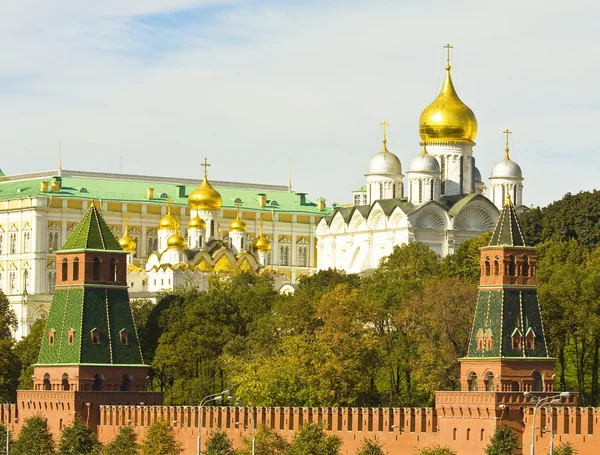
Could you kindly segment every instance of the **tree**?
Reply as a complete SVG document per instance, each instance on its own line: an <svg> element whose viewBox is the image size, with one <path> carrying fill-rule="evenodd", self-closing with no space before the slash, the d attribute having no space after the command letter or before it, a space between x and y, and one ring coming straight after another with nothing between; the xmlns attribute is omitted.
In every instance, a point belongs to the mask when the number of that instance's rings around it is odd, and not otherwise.
<svg viewBox="0 0 600 455"><path fill-rule="evenodd" d="M478 237L464 241L456 250L453 254L445 256L442 261L442 268L443 274L449 277L457 277L462 279L462 280L475 286L479 284L481 272L480 259L480 248L489 245L492 233L486 232Z"/></svg>
<svg viewBox="0 0 600 455"><path fill-rule="evenodd" d="M373 438L364 438L363 442L356 455L387 455L387 451L384 451L383 445L378 440L376 436Z"/></svg>
<svg viewBox="0 0 600 455"><path fill-rule="evenodd" d="M447 446L436 445L436 446L424 448L417 452L416 455L458 455L456 451Z"/></svg>
<svg viewBox="0 0 600 455"><path fill-rule="evenodd" d="M75 418L72 423L63 427L58 447L58 455L70 455L74 454L81 455L91 455L97 453L100 447L96 434L90 430L86 423L78 418Z"/></svg>
<svg viewBox="0 0 600 455"><path fill-rule="evenodd" d="M139 455L139 445L137 442L137 434L131 425L121 426L118 433L113 440L104 447L102 451L102 455Z"/></svg>
<svg viewBox="0 0 600 455"><path fill-rule="evenodd" d="M41 344L43 334L45 333L46 319L37 319L31 328L29 334L16 344L14 351L21 363L21 371L19 379L19 390L33 390L33 366L38 360Z"/></svg>
<svg viewBox="0 0 600 455"><path fill-rule="evenodd" d="M141 455L177 455L181 454L183 450L180 444L175 440L173 428L169 426L167 422L161 421L155 421L149 427L145 437L141 444Z"/></svg>
<svg viewBox="0 0 600 455"><path fill-rule="evenodd" d="M2 423L0 423L0 454L5 453L6 449L6 426ZM14 446L12 434L12 432L9 436L10 441L9 442L9 448Z"/></svg>
<svg viewBox="0 0 600 455"><path fill-rule="evenodd" d="M284 455L290 444L278 433L274 430L261 424L256 431L255 438L255 455ZM243 437L240 449L237 450L236 455L252 455L252 440L251 436Z"/></svg>
<svg viewBox="0 0 600 455"><path fill-rule="evenodd" d="M286 451L285 455L339 455L341 446L341 440L338 436L325 434L322 424L308 423L301 426L290 445L289 449Z"/></svg>
<svg viewBox="0 0 600 455"><path fill-rule="evenodd" d="M231 439L226 432L219 428L211 431L209 436L206 442L205 451L206 455L234 455L233 443Z"/></svg>
<svg viewBox="0 0 600 455"><path fill-rule="evenodd" d="M504 426L497 428L485 450L486 455L512 455L520 451L521 447L519 444L517 436L512 427L508 425L504 425Z"/></svg>
<svg viewBox="0 0 600 455"><path fill-rule="evenodd" d="M41 416L34 416L25 420L24 424L14 445L11 453L14 455L55 455L55 444L51 433L48 428L46 419Z"/></svg>
<svg viewBox="0 0 600 455"><path fill-rule="evenodd" d="M562 442L556 447L555 447L553 451L554 455L577 455L578 452L575 447L573 443L569 442L566 443Z"/></svg>
<svg viewBox="0 0 600 455"><path fill-rule="evenodd" d="M14 346L15 342L11 332L18 328L18 322L16 316L9 303L5 295L0 290L0 397L4 398L7 400L12 401L16 399L16 393L21 366L18 358L14 352Z"/></svg>

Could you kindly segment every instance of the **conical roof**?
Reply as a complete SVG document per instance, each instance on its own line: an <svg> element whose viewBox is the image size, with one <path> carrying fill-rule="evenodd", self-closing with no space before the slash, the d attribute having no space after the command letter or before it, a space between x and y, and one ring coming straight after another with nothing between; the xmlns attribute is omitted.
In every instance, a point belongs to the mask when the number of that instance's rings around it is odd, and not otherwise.
<svg viewBox="0 0 600 455"><path fill-rule="evenodd" d="M97 208L92 204L71 235L67 238L60 251L77 250L90 249L95 250L118 251L123 251L118 241L110 230Z"/></svg>
<svg viewBox="0 0 600 455"><path fill-rule="evenodd" d="M515 208L511 200L510 196L507 196L506 201L501 212L500 216L492 235L489 246L528 246L522 232L517 216Z"/></svg>

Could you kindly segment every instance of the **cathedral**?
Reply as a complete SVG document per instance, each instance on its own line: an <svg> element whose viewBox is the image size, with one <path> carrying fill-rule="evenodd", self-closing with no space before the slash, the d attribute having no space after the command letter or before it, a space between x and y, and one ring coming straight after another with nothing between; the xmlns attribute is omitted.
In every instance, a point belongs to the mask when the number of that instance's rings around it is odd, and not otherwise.
<svg viewBox="0 0 600 455"><path fill-rule="evenodd" d="M387 122L383 122L383 142L381 150L372 157L366 175L366 185L353 193L353 206L339 207L319 222L316 229L318 244L317 269L336 268L355 273L378 267L380 259L392 253L394 246L416 241L428 244L432 250L443 256L453 253L461 243L493 229L506 198L510 196L518 211L527 210L522 204L523 178L520 166L510 159L508 137L510 132L506 130L506 146L504 159L496 163L491 172L489 197L484 195L486 189L480 172L476 166L473 154L478 127L474 113L458 96L451 77L450 46L446 46L448 50L448 60L445 79L439 95L421 114L419 123L422 151L410 161L406 175L406 186L400 158L388 150L386 132Z"/></svg>

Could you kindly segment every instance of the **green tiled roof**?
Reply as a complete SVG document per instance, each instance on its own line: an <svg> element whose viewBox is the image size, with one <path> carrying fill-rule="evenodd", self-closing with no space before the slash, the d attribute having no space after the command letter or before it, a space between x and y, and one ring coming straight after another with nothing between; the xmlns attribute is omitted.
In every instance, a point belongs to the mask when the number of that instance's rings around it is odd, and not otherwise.
<svg viewBox="0 0 600 455"><path fill-rule="evenodd" d="M489 246L526 246L526 242L520 227L515 209L510 199L508 199L501 212L499 220L494 230L490 241Z"/></svg>
<svg viewBox="0 0 600 455"><path fill-rule="evenodd" d="M61 251L70 250L92 249L94 250L123 251L118 242L106 224L103 218L94 205L92 204L80 222L62 246Z"/></svg>
<svg viewBox="0 0 600 455"><path fill-rule="evenodd" d="M188 194L200 184L201 180L181 178L100 173L62 170L60 192L41 192L40 182L50 182L58 178L55 171L42 172L10 176L0 176L0 200L19 199L26 197L62 197L72 199L113 201L166 204L167 199L171 199L174 206L188 206ZM290 191L286 186L217 181L210 180L211 185L221 194L224 208L236 208L236 200L241 200L240 208L263 211L307 213L322 216L330 214L331 208L321 211L317 209L317 204L311 201L302 193ZM258 194L265 194L267 198L267 206L261 207L258 202ZM147 188L154 188L154 197L148 200L146 192Z"/></svg>
<svg viewBox="0 0 600 455"><path fill-rule="evenodd" d="M144 365L129 303L128 293L126 289L78 288L56 288L47 323L47 330L55 330L55 343L50 345L48 335L43 336L38 365L73 364L139 365ZM98 328L100 335L100 343L96 344L92 343L91 332ZM123 329L128 331L128 344L120 343L120 333ZM74 339L72 345L67 341L70 328L74 331Z"/></svg>

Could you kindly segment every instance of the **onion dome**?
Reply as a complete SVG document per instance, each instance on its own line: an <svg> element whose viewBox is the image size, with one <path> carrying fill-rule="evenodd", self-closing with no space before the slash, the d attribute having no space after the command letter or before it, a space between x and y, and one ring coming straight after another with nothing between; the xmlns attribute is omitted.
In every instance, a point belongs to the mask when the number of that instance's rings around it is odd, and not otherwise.
<svg viewBox="0 0 600 455"><path fill-rule="evenodd" d="M229 230L233 232L246 232L247 228L246 223L242 220L239 217L239 210L236 217L229 225Z"/></svg>
<svg viewBox="0 0 600 455"><path fill-rule="evenodd" d="M261 233L252 243L252 248L257 251L259 252L263 252L268 253L271 249L271 244L269 240Z"/></svg>
<svg viewBox="0 0 600 455"><path fill-rule="evenodd" d="M508 133L507 135L507 142L505 150L505 155L504 160L497 162L494 166L492 170L491 178L513 178L522 179L522 171L519 165L515 162L511 160L509 155L508 138Z"/></svg>
<svg viewBox="0 0 600 455"><path fill-rule="evenodd" d="M127 230L126 228L125 236L124 234L118 241L119 244L123 250L129 253L134 253L136 250L137 245L134 239L128 235Z"/></svg>
<svg viewBox="0 0 600 455"><path fill-rule="evenodd" d="M423 147L421 153L413 158L410 163L408 172L413 173L433 173L440 174L440 167L439 163L436 158L428 153L426 149L426 144L422 143Z"/></svg>
<svg viewBox="0 0 600 455"><path fill-rule="evenodd" d="M382 150L373 156L370 161L368 174L402 174L402 169L401 162L397 156L387 150L387 141L384 137Z"/></svg>
<svg viewBox="0 0 600 455"><path fill-rule="evenodd" d="M194 216L196 217L191 218L188 224L188 229L195 229L204 230L206 227L205 221L201 218L198 216Z"/></svg>
<svg viewBox="0 0 600 455"><path fill-rule="evenodd" d="M168 212L159 222L159 230L178 230L180 226L180 223L177 217L171 214L171 208L172 207L168 206Z"/></svg>
<svg viewBox="0 0 600 455"><path fill-rule="evenodd" d="M182 249L185 247L186 243L184 238L178 233L173 233L175 234L170 235L167 240L167 248L170 249Z"/></svg>
<svg viewBox="0 0 600 455"><path fill-rule="evenodd" d="M423 141L428 143L437 142L466 142L473 143L477 133L478 127L476 118L472 110L459 99L453 84L450 72L451 67L446 65L446 77L439 95L429 106L425 108L420 117L419 124L419 132Z"/></svg>
<svg viewBox="0 0 600 455"><path fill-rule="evenodd" d="M482 176L481 173L477 167L474 167L473 174L475 183L476 182L483 182Z"/></svg>
<svg viewBox="0 0 600 455"><path fill-rule="evenodd" d="M191 192L188 198L188 203L191 208L195 210L215 211L219 210L222 204L222 198L219 192L214 189L207 180L207 174L205 170L204 178L201 184L195 190Z"/></svg>

